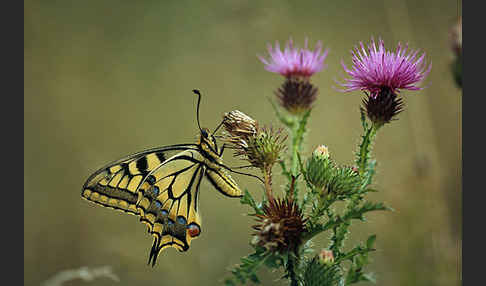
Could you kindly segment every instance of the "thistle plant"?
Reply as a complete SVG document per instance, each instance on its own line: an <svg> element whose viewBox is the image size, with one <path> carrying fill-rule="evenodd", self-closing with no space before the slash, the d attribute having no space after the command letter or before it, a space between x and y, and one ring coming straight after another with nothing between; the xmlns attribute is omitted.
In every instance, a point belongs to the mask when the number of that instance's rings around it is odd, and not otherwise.
<svg viewBox="0 0 486 286"><path fill-rule="evenodd" d="M274 48L268 47L270 58L259 57L268 71L282 75L285 81L274 90L275 98L271 102L278 120L284 128L264 127L256 120L240 111L232 111L225 114L223 118L225 143L234 149L234 155L246 161L260 172L265 183L262 200L255 199L254 192L245 191L240 203L250 207L249 216L254 219L253 232L249 240L254 252L241 259L241 263L232 269L232 276L225 281L227 285L244 284L248 282L259 283L258 273L263 268L282 271L281 279L288 281L290 285L349 285L364 281L374 281L373 275L366 272L370 253L375 251L374 244L377 235L370 235L365 241L352 245L345 245L354 221L366 222L365 215L370 212L392 210L381 202L369 201L366 195L377 190L372 185L377 163L372 157L372 147L378 131L398 118L398 114L404 110L405 105L400 90L421 90L416 84L424 79L430 71L431 65L425 65L425 53L418 57L418 51L408 51L408 47L399 45L394 52L385 50L384 43L380 38L377 47L373 39L366 49L363 43L351 52L353 66L348 68L343 64L344 71L350 77L343 79L339 91L346 92L361 90L365 94L359 112L363 134L355 152L355 160L346 165L333 157L332 150L321 143L309 155L302 151L303 140L307 133L307 124L319 93L318 87L311 82L311 77L324 69L328 50L323 50L320 41L313 51L309 50L306 39L304 48L295 47L291 39L282 52L277 42ZM272 183L272 178L277 173L284 177L285 185L276 187ZM312 241L318 236L329 237L327 245L315 246Z"/></svg>

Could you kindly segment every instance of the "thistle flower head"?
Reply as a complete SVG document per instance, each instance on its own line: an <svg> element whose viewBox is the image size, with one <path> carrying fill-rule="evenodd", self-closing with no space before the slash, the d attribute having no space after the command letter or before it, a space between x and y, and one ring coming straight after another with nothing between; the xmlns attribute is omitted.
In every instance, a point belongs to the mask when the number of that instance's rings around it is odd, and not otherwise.
<svg viewBox="0 0 486 286"><path fill-rule="evenodd" d="M385 124L397 119L398 114L403 111L404 105L402 98L400 98L388 88L384 88L375 96L368 95L363 101L363 107L361 107L362 112L366 112L367 116L377 129Z"/></svg>
<svg viewBox="0 0 486 286"><path fill-rule="evenodd" d="M276 129L269 127L260 128L257 121L239 111L232 111L224 115L223 122L226 131L224 139L235 151L235 156L241 156L253 166L262 169L273 166L279 158L282 151L286 148L285 141L287 137L283 132L283 129Z"/></svg>
<svg viewBox="0 0 486 286"><path fill-rule="evenodd" d="M456 56L460 56L462 53L462 18L461 16L458 20L450 30L449 34L450 38L450 41L452 49Z"/></svg>
<svg viewBox="0 0 486 286"><path fill-rule="evenodd" d="M308 81L292 78L287 78L280 88L274 92L280 105L292 114L300 114L312 108L312 106L316 99L317 99L318 91L317 87L312 84Z"/></svg>
<svg viewBox="0 0 486 286"><path fill-rule="evenodd" d="M387 51L384 46L384 41L380 39L377 47L372 37L371 43L366 50L364 43L360 42L360 48L357 47L351 52L353 65L349 69L342 61L343 70L351 77L346 79L344 83L339 83L344 89L339 91L346 92L360 90L368 91L371 97L375 97L385 88L389 89L394 94L398 93L400 89L417 90L423 89L416 84L424 79L429 73L431 68L431 64L427 67L425 60L425 53L418 57L419 50L409 50L408 45L402 46L399 42L395 52Z"/></svg>
<svg viewBox="0 0 486 286"><path fill-rule="evenodd" d="M295 47L291 38L287 43L283 51L280 50L280 46L277 41L274 48L268 43L268 50L270 57L268 60L260 56L257 57L265 64L265 69L271 72L278 73L288 78L291 77L301 77L308 78L315 73L320 71L325 67L324 62L329 50L327 49L322 52L322 42L318 42L314 51L308 50L308 41L306 38L304 48Z"/></svg>
<svg viewBox="0 0 486 286"><path fill-rule="evenodd" d="M281 199L272 199L263 208L263 214L255 214L258 224L253 226L256 231L253 243L273 251L292 250L301 243L301 237L305 230L306 219L303 218L302 212L298 206L293 200Z"/></svg>
<svg viewBox="0 0 486 286"><path fill-rule="evenodd" d="M457 22L450 30L449 34L450 38L451 47L454 54L454 58L452 64L451 63L452 73L455 81L458 87L462 88L462 49L462 16Z"/></svg>

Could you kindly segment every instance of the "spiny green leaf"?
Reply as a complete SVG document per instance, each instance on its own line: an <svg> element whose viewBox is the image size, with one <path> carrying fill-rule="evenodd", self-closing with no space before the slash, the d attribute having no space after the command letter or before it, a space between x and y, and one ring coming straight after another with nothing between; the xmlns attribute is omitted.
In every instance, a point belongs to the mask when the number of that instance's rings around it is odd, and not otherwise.
<svg viewBox="0 0 486 286"><path fill-rule="evenodd" d="M257 247L254 253L249 255L245 257L240 258L241 263L231 270L232 274L234 275L238 282L244 284L248 280L252 281L255 283L259 283L259 281L256 272L265 261L269 255L262 247ZM235 285L227 283L235 283L230 279L225 280L231 282L226 282L227 285Z"/></svg>
<svg viewBox="0 0 486 286"><path fill-rule="evenodd" d="M251 206L254 210L255 210L256 214L263 214L262 207L261 203L257 204L247 189L245 189L244 192L243 196L241 197L240 202L242 204Z"/></svg>
<svg viewBox="0 0 486 286"><path fill-rule="evenodd" d="M335 265L328 266L320 263L317 257L315 257L311 260L306 262L305 268L303 276L303 286L333 286L337 285L341 279L341 274L339 266Z"/></svg>

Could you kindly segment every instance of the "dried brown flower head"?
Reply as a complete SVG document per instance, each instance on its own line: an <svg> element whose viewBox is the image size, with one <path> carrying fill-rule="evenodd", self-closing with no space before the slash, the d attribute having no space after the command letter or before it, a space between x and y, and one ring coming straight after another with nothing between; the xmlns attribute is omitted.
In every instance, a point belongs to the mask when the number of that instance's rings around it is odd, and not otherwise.
<svg viewBox="0 0 486 286"><path fill-rule="evenodd" d="M266 248L272 251L276 251L295 250L296 246L300 245L302 236L305 231L305 220L301 211L297 205L293 200L281 199L272 199L263 208L264 214L255 214L258 224L253 226L256 231L253 243Z"/></svg>
<svg viewBox="0 0 486 286"><path fill-rule="evenodd" d="M236 110L224 114L223 119L223 124L226 131L233 137L239 137L242 139L247 139L247 138L255 135L257 131L258 127L257 121L240 111Z"/></svg>

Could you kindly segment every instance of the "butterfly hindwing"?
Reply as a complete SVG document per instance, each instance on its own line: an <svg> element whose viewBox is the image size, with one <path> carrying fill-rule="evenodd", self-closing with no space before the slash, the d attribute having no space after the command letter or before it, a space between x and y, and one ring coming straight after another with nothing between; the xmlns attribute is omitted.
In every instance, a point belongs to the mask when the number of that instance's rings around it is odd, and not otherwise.
<svg viewBox="0 0 486 286"><path fill-rule="evenodd" d="M138 190L141 185L151 171L161 165L167 158L171 151L179 151L194 148L192 144L178 145L152 149L137 153L108 164L91 175L83 186L81 196L88 200L105 207L123 211L135 215L140 215L139 210L137 210L136 205L140 197Z"/></svg>
<svg viewBox="0 0 486 286"><path fill-rule="evenodd" d="M153 235L154 241L149 260L154 265L157 257L160 252L166 248L173 247L181 251L188 251L192 239L196 238L201 233L201 220L197 210L198 204L198 197L200 184L205 172L206 167L204 163L204 158L197 150L187 150L176 155L168 159L160 166L151 172L146 181L140 188L140 192L142 197L137 205L138 210L141 215L141 221L148 226L148 232Z"/></svg>

